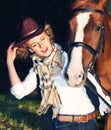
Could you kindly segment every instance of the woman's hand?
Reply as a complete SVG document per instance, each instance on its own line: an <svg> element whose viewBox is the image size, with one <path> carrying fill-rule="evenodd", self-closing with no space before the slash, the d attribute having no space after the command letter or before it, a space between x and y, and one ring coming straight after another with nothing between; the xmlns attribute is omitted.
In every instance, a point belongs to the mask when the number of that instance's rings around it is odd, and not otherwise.
<svg viewBox="0 0 111 130"><path fill-rule="evenodd" d="M14 45L14 43L13 43L8 47L7 52L7 65L13 64L14 61L16 57L16 49L17 51L18 47L13 47Z"/></svg>
<svg viewBox="0 0 111 130"><path fill-rule="evenodd" d="M20 78L19 78L14 65L14 61L16 57L16 51L18 48L19 47L14 47L14 43L12 43L7 50L7 65L10 79L11 85L13 86L21 82Z"/></svg>
<svg viewBox="0 0 111 130"><path fill-rule="evenodd" d="M107 107L109 108L106 109L107 113L111 113L111 108Z"/></svg>

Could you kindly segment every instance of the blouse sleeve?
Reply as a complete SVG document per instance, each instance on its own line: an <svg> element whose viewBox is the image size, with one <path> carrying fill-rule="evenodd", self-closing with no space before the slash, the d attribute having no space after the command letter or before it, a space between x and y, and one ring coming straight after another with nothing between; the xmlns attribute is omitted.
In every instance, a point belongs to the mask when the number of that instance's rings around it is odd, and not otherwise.
<svg viewBox="0 0 111 130"><path fill-rule="evenodd" d="M66 71L68 63L68 56L66 52L64 51L63 50L63 54L65 58L65 62L63 68L61 72L62 75L64 75Z"/></svg>
<svg viewBox="0 0 111 130"><path fill-rule="evenodd" d="M15 85L11 87L11 91L10 89L12 95L13 95L18 99L20 99L27 95L28 95L36 89L37 83L36 73L35 73L31 70L30 70L28 75L26 77L22 82Z"/></svg>

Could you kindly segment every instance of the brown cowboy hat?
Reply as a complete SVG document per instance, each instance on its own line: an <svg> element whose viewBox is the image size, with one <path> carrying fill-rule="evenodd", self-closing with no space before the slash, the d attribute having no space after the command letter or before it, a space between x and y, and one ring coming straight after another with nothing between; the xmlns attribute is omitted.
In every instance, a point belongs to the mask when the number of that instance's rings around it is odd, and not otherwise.
<svg viewBox="0 0 111 130"><path fill-rule="evenodd" d="M38 22L32 18L31 17L27 17L23 19L17 26L17 36L16 41L14 46L17 47L21 47L23 43L24 43L35 36L39 35L40 34L44 31L45 26L45 22L43 18L42 20Z"/></svg>

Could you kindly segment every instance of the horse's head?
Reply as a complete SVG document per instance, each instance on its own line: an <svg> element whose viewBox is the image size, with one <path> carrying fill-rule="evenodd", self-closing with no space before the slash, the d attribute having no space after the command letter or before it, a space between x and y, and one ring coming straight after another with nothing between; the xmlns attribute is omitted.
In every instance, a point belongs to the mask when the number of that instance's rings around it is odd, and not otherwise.
<svg viewBox="0 0 111 130"><path fill-rule="evenodd" d="M70 28L69 36L68 45L70 52L70 62L67 70L68 78L69 78L68 81L69 85L73 86L77 86L81 84L84 80L85 81L87 74L87 70L92 67L99 53L101 46L103 42L104 26L104 7L106 3L106 0L76 0L73 4L72 6L71 15L69 22Z"/></svg>

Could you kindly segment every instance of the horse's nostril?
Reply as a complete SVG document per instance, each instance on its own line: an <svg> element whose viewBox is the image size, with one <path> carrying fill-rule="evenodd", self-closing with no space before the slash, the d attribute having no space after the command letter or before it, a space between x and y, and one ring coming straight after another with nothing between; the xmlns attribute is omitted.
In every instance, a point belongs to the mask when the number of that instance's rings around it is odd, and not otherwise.
<svg viewBox="0 0 111 130"><path fill-rule="evenodd" d="M83 81L84 77L84 73L82 71L78 76L79 79L80 77Z"/></svg>
<svg viewBox="0 0 111 130"><path fill-rule="evenodd" d="M78 75L78 78L81 78L81 75Z"/></svg>

